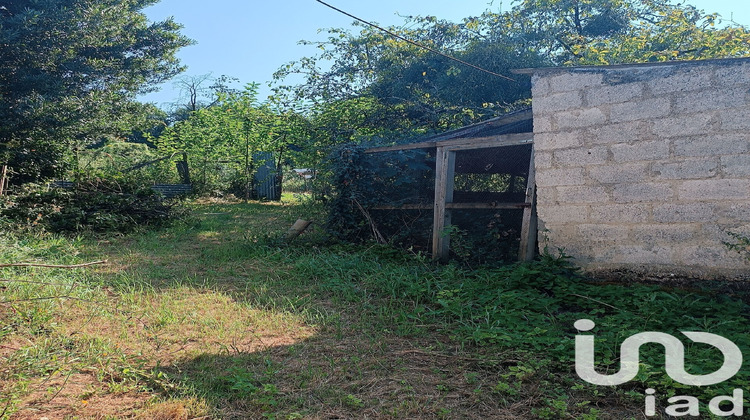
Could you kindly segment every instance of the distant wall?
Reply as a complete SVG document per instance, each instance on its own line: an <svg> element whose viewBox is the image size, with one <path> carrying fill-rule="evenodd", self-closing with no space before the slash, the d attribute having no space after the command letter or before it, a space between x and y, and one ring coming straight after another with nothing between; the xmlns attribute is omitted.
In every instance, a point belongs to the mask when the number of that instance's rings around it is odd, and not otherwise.
<svg viewBox="0 0 750 420"><path fill-rule="evenodd" d="M750 234L750 58L619 66L540 69L533 71L532 84L540 246L562 247L588 270L626 268L709 277L750 273L750 265L735 252L727 250L721 242L729 239L725 231Z"/></svg>

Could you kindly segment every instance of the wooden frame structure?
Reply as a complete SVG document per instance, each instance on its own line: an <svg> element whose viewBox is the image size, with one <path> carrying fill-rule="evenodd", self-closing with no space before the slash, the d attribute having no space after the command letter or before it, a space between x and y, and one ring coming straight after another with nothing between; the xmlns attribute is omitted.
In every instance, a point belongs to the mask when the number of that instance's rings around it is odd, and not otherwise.
<svg viewBox="0 0 750 420"><path fill-rule="evenodd" d="M537 230L537 223L535 213L535 191L533 133L514 133L483 137L475 137L453 138L400 145L370 148L365 152L372 153L436 148L436 168L434 202L432 206L422 205L382 206L376 209L433 209L433 226L432 247L433 259L444 260L448 258L450 247L450 237L445 234L445 229L451 225L451 209L523 209L523 215L518 259L524 261L533 259L535 253ZM453 199L456 162L456 152L462 151L523 145L532 144L524 202L509 203L484 203L480 202L468 203L454 203Z"/></svg>

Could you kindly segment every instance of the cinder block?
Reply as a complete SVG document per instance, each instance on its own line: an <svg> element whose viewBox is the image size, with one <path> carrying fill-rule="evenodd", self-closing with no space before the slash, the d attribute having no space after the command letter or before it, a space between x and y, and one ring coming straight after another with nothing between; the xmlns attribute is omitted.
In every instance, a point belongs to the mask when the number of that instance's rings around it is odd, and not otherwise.
<svg viewBox="0 0 750 420"><path fill-rule="evenodd" d="M747 106L744 108L733 109L721 113L720 118L720 126L723 131L741 131L750 130L750 110ZM750 103L750 98L746 98L747 103ZM746 97L750 96L749 92Z"/></svg>
<svg viewBox="0 0 750 420"><path fill-rule="evenodd" d="M750 151L750 135L737 133L738 134L717 134L702 136L681 138L674 140L674 150L675 156L701 156L699 157L711 156L741 154Z"/></svg>
<svg viewBox="0 0 750 420"><path fill-rule="evenodd" d="M717 115L713 113L696 113L698 114L682 115L678 116L658 119L653 122L653 132L656 136L664 138L680 136L692 136L702 134L707 134L711 132L715 132L719 127L720 121Z"/></svg>
<svg viewBox="0 0 750 420"><path fill-rule="evenodd" d="M601 85L603 78L603 72L598 72L572 71L574 72L565 72L560 74L545 76L549 84L549 91L552 92L578 91L591 86Z"/></svg>
<svg viewBox="0 0 750 420"><path fill-rule="evenodd" d="M667 98L653 98L637 101L635 101L612 105L610 109L610 121L614 123L641 120L650 120L656 118L664 117L670 114L671 110L670 100Z"/></svg>
<svg viewBox="0 0 750 420"><path fill-rule="evenodd" d="M730 202L721 202L716 204L716 214L721 222L730 223L746 223L750 222L750 201L732 201Z"/></svg>
<svg viewBox="0 0 750 420"><path fill-rule="evenodd" d="M693 179L712 178L718 174L718 163L717 158L706 158L704 159L694 159L675 161L657 162L653 163L651 168L655 178L660 179Z"/></svg>
<svg viewBox="0 0 750 420"><path fill-rule="evenodd" d="M664 246L632 245L621 245L613 248L611 261L615 263L640 265L647 264L652 264L666 265L674 263L674 252L672 248Z"/></svg>
<svg viewBox="0 0 750 420"><path fill-rule="evenodd" d="M557 168L552 168L548 169L540 168L536 174L536 180L537 186L541 188L545 187L571 185L581 185L585 184L584 168L565 168L561 169Z"/></svg>
<svg viewBox="0 0 750 420"><path fill-rule="evenodd" d="M750 200L750 180L746 179L711 179L709 180L688 180L681 183L678 188L678 196L680 200L688 201L693 200Z"/></svg>
<svg viewBox="0 0 750 420"><path fill-rule="evenodd" d="M632 144L613 144L610 148L614 161L619 162L646 161L655 160L659 160L668 158L670 153L668 141L659 139L657 140L636 142Z"/></svg>
<svg viewBox="0 0 750 420"><path fill-rule="evenodd" d="M537 146L535 143L534 162L535 168L550 168L552 165L552 151L541 151L535 148Z"/></svg>
<svg viewBox="0 0 750 420"><path fill-rule="evenodd" d="M653 218L655 222L673 223L690 222L709 222L716 221L718 217L715 211L717 205L710 203L695 202L697 203L690 203L680 204L674 203L664 204L655 206L653 210Z"/></svg>
<svg viewBox="0 0 750 420"><path fill-rule="evenodd" d="M535 146L535 150L551 150L575 147L579 147L583 145L584 132L578 130L573 131L567 131L548 133L543 133L535 134L534 140Z"/></svg>
<svg viewBox="0 0 750 420"><path fill-rule="evenodd" d="M677 261L687 266L735 269L740 269L749 267L739 254L731 252L720 244L712 246L703 245L682 247L677 250Z"/></svg>
<svg viewBox="0 0 750 420"><path fill-rule="evenodd" d="M660 183L636 183L632 184L615 184L613 192L614 201L619 203L644 202L660 203L669 201L673 199L674 193L671 185Z"/></svg>
<svg viewBox="0 0 750 420"><path fill-rule="evenodd" d="M688 92L675 95L673 103L673 110L679 114L688 114L700 112L709 112L715 110L720 110L737 108L741 108L745 106L747 92L750 86L744 86L740 87L734 86L730 88L720 89L713 87L705 91L697 92Z"/></svg>
<svg viewBox="0 0 750 420"><path fill-rule="evenodd" d="M562 225L576 224L586 222L588 221L588 215L589 205L583 205L579 206L575 205L558 205L560 206L546 207L540 207L537 209L538 217L544 223L547 228L558 227Z"/></svg>
<svg viewBox="0 0 750 420"><path fill-rule="evenodd" d="M721 87L736 87L743 86L750 87L750 63L746 61L744 62L734 62L732 63L728 62L724 65L716 68L715 73L716 84Z"/></svg>
<svg viewBox="0 0 750 420"><path fill-rule="evenodd" d="M589 128L590 136L586 137L586 144L601 144L630 143L639 140L648 140L652 136L650 128L650 124L645 121L633 121L624 123L610 124Z"/></svg>
<svg viewBox="0 0 750 420"><path fill-rule="evenodd" d="M536 96L532 99L536 110L539 114L548 114L561 111L580 108L582 104L582 93L579 91L570 91L566 92L555 93L543 96Z"/></svg>
<svg viewBox="0 0 750 420"><path fill-rule="evenodd" d="M558 202L568 204L581 203L579 204L594 203L599 203L608 202L610 199L609 195L604 187L598 186L562 186L557 188L557 198Z"/></svg>
<svg viewBox="0 0 750 420"><path fill-rule="evenodd" d="M549 187L545 188L538 188L536 192L536 201L538 207L553 207L559 205L557 198L557 191L555 187Z"/></svg>
<svg viewBox="0 0 750 420"><path fill-rule="evenodd" d="M617 224L581 224L577 226L579 237L586 241L602 243L621 243L628 240L629 227Z"/></svg>
<svg viewBox="0 0 750 420"><path fill-rule="evenodd" d="M588 109L584 109L560 112L555 114L555 120L558 128L563 129L580 128L598 125L605 123L607 118L600 108L590 108Z"/></svg>
<svg viewBox="0 0 750 420"><path fill-rule="evenodd" d="M545 96L550 93L549 84L548 78L537 74L533 74L531 78L532 93L533 97Z"/></svg>
<svg viewBox="0 0 750 420"><path fill-rule="evenodd" d="M629 83L631 84L611 85L605 85L592 87L587 89L584 96L587 106L592 107L607 104L621 103L635 100L643 95L644 91L644 85L640 83Z"/></svg>
<svg viewBox="0 0 750 420"><path fill-rule="evenodd" d="M594 223L643 223L650 220L651 206L647 204L624 204L612 204L592 205L590 211L590 220Z"/></svg>
<svg viewBox="0 0 750 420"><path fill-rule="evenodd" d="M624 163L622 164L616 164L593 166L587 168L588 176L592 179L603 184L630 183L644 181L647 175L648 163Z"/></svg>
<svg viewBox="0 0 750 420"><path fill-rule="evenodd" d="M711 245L722 244L725 242L734 242L733 238L729 236L728 232L736 232L744 234L750 233L750 225L734 220L729 223L724 223L720 220L718 223L712 223L702 224L700 234L703 243L707 243Z"/></svg>
<svg viewBox="0 0 750 420"><path fill-rule="evenodd" d="M681 224L650 224L640 225L632 228L631 236L634 241L644 244L661 244L680 243L689 241L699 236L700 232L700 224L694 223L685 223Z"/></svg>
<svg viewBox="0 0 750 420"><path fill-rule="evenodd" d="M553 162L556 166L563 167L567 166L576 167L602 164L607 162L608 156L608 148L605 146L596 146L589 148L580 148L560 150L555 151L553 155Z"/></svg>
<svg viewBox="0 0 750 420"><path fill-rule="evenodd" d="M533 128L535 136L541 133L553 132L555 130L551 116L545 116L538 114L535 109L533 112Z"/></svg>
<svg viewBox="0 0 750 420"><path fill-rule="evenodd" d="M706 89L714 84L714 73L711 66L696 66L690 67L675 68L671 75L665 78L656 78L648 82L648 86L651 92L656 96L664 95L676 92L693 91Z"/></svg>

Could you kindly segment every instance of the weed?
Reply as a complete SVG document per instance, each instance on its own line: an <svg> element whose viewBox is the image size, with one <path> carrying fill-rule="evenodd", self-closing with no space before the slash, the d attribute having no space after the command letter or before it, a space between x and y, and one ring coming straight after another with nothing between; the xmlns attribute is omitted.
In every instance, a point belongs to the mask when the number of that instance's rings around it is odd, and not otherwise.
<svg viewBox="0 0 750 420"><path fill-rule="evenodd" d="M677 290L659 286L606 284L582 277L564 254L545 254L537 261L490 267L432 264L419 255L406 254L381 245L324 244L317 233L302 236L289 245L277 239L300 215L318 217L310 206L246 203L192 204L199 222L125 236L89 238L3 232L0 236L0 262L32 261L71 264L108 258L107 266L76 270L1 268L0 346L0 418L33 410L41 416L59 407L69 407L47 417L126 416L149 418L168 413L214 418L260 418L357 417L354 411L376 416L466 418L497 417L500 410L521 418L626 418L640 412L643 402L642 385L683 391L658 369L664 362L658 348L644 348L641 375L627 388L601 388L578 382L572 368L575 319L596 319L598 369L615 369L621 341L633 333L652 330L675 334L681 330L707 331L725 336L747 351L750 345L746 332L747 308L740 297L703 290ZM714 370L721 355L709 347L688 347L689 372ZM750 379L750 373L745 369L725 384L690 391L697 396L727 395ZM111 402L129 397L131 402Z"/></svg>

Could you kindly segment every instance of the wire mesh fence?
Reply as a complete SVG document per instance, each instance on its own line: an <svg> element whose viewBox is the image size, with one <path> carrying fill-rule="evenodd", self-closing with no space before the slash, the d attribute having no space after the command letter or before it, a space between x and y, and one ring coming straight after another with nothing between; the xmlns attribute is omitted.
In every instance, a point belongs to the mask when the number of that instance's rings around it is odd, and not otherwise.
<svg viewBox="0 0 750 420"><path fill-rule="evenodd" d="M532 150L532 145L528 143L497 147L487 147L455 151L445 193L446 221L444 231L439 233L450 241L450 255L461 260L476 262L516 261L520 247L524 208L528 207L526 198ZM433 249L435 218L436 179L436 148L371 153L368 157L372 175L370 192L374 195L368 210L372 225L385 240L393 244L417 252L431 253Z"/></svg>

